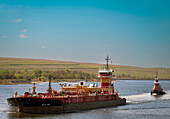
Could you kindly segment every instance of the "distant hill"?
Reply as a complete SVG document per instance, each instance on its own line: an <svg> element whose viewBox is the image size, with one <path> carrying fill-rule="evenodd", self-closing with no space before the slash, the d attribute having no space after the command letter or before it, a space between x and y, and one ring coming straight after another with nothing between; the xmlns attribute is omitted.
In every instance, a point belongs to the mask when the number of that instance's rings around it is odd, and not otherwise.
<svg viewBox="0 0 170 119"><path fill-rule="evenodd" d="M8 58L0 57L0 71L5 70L24 70L25 67L28 71L39 69L43 70L56 71L62 70L66 69L66 68L71 70L80 71L91 74L96 74L97 76L98 70L98 69L103 67L103 64L91 63L74 62L70 61L49 60L43 59L37 59L19 58ZM159 78L162 79L170 79L170 69L168 68L162 68L158 67L152 68L147 68L130 66L116 65L110 65L111 68L115 71L114 73L116 77L114 78L123 79L154 79L156 72L159 72Z"/></svg>

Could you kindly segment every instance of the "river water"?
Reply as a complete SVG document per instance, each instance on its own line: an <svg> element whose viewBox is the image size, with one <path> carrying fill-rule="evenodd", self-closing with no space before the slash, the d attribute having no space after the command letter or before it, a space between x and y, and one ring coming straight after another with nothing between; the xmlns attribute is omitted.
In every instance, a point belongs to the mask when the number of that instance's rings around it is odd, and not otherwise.
<svg viewBox="0 0 170 119"><path fill-rule="evenodd" d="M11 112L9 111L9 107L6 99L12 97L16 91L20 94L22 94L29 91L27 90L33 86L31 84L23 85L0 85L0 118L4 118L4 119L8 118L21 119L21 118L30 119L34 118L39 119L92 119L118 119L116 118L123 119L166 119L170 118L170 81L164 80L165 81L160 81L162 87L165 91L168 94L161 96L152 96L151 97L150 92L152 89L154 84L154 80L134 80L136 81L131 80L125 81L127 80L121 80L114 83L115 85L115 89L118 89L118 91L121 97L125 97L127 100L127 105L114 107L104 108L85 111L82 111L74 113L56 114L42 115L17 113ZM39 92L45 92L48 87L48 83L40 83L36 85L36 91ZM59 83L53 83L52 86L53 89L57 90L61 89ZM97 84L100 85L100 83Z"/></svg>

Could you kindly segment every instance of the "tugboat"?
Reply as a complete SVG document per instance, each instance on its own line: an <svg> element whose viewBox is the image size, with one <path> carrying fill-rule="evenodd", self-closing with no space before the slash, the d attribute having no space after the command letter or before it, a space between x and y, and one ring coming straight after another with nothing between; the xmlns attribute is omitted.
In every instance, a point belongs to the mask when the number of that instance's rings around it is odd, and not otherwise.
<svg viewBox="0 0 170 119"><path fill-rule="evenodd" d="M160 83L158 81L158 73L157 71L155 79L154 86L153 90L151 91L151 95L161 95L166 94L161 87Z"/></svg>
<svg viewBox="0 0 170 119"><path fill-rule="evenodd" d="M12 98L8 98L7 100L9 105L11 109L18 112L36 114L51 114L62 113L73 112L82 110L86 110L100 108L115 106L121 105L125 105L126 103L126 99L124 98L119 97L118 93L114 91L114 84L110 82L113 77L113 74L111 73L115 72L111 69L110 69L108 65L109 58L107 55L106 61L107 59L107 63L106 68L102 69L99 70L98 75L101 79L101 85L99 88L98 85L94 83L87 86L86 86L84 81L82 81L78 84L73 84L71 87L71 84L60 84L62 90L58 91L52 90L51 85L51 76L49 76L49 87L47 91L47 93L36 93L35 88L36 90L35 82L33 85L33 90L32 94L30 89L29 88L29 92L25 92L24 95L19 95L19 97L17 91L15 94Z"/></svg>

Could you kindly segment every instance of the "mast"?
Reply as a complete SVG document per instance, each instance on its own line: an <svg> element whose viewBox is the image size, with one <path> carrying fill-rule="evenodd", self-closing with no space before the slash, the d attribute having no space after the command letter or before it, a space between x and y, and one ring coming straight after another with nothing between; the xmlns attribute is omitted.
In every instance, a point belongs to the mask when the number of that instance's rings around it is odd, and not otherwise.
<svg viewBox="0 0 170 119"><path fill-rule="evenodd" d="M49 74L49 90L51 87L51 76Z"/></svg>
<svg viewBox="0 0 170 119"><path fill-rule="evenodd" d="M156 74L155 78L158 79L158 72L156 72Z"/></svg>
<svg viewBox="0 0 170 119"><path fill-rule="evenodd" d="M52 93L51 82L51 76L49 74L49 87L48 92L49 94Z"/></svg>
<svg viewBox="0 0 170 119"><path fill-rule="evenodd" d="M158 72L156 72L155 81L158 82Z"/></svg>
<svg viewBox="0 0 170 119"><path fill-rule="evenodd" d="M107 54L107 58L104 59L107 61L106 66L107 71L109 68L108 63L110 59L109 58Z"/></svg>

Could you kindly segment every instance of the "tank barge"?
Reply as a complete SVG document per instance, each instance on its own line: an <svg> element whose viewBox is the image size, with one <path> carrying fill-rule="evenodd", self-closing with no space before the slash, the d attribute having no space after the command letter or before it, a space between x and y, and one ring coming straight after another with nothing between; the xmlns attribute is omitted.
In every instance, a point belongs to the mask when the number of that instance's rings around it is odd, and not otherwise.
<svg viewBox="0 0 170 119"><path fill-rule="evenodd" d="M106 68L103 69L98 71L98 75L101 79L101 86L99 87L95 84L90 84L86 86L84 81L79 82L79 84L70 85L64 84L60 84L62 90L58 91L52 90L51 85L51 78L49 75L49 87L47 91L47 93L40 93L36 94L35 89L36 87L34 82L33 88L33 92L31 94L30 90L23 95L18 95L16 91L16 93L12 98L8 98L7 100L10 107L13 111L35 114L51 114L62 113L73 112L77 111L93 109L100 108L115 106L124 105L126 104L126 99L124 98L119 97L118 93L114 91L114 84L110 82L113 77L113 74L111 73L115 72L111 69L109 69L108 62L109 59L107 55L106 61L107 59L107 63Z"/></svg>

